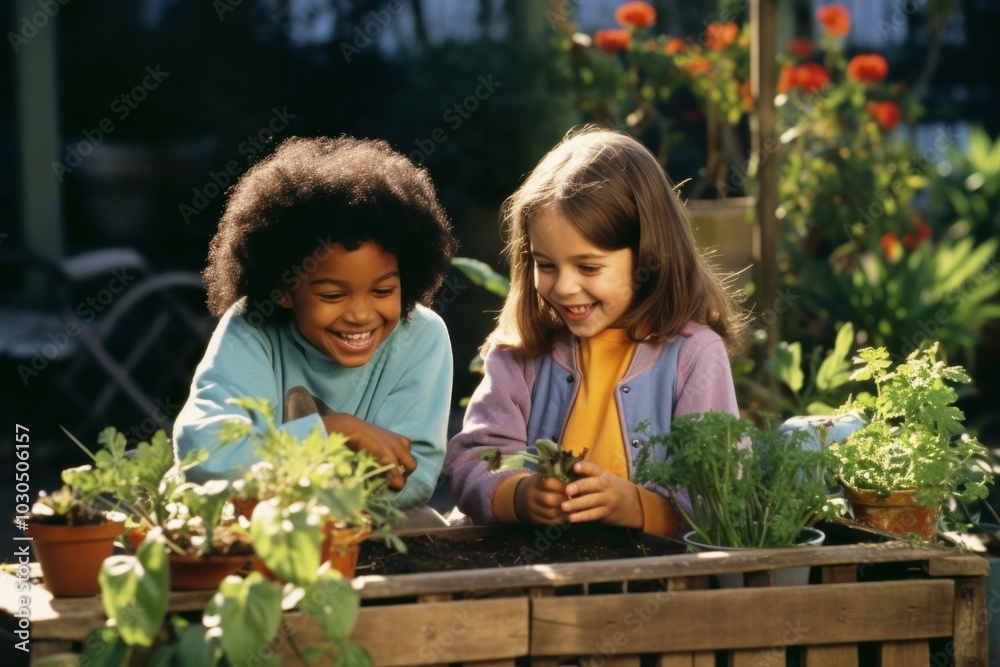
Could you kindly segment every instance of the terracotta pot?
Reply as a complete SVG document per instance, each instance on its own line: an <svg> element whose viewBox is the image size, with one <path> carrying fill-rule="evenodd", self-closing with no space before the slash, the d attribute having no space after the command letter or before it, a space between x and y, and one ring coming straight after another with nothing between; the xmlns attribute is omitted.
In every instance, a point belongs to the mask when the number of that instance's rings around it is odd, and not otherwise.
<svg viewBox="0 0 1000 667"><path fill-rule="evenodd" d="M361 544L371 534L371 527L367 525L362 527L335 528L335 522L329 520L324 527L325 539L321 546L321 562L328 562L346 578L354 578ZM278 576L268 569L260 559L254 558L254 569L260 572L273 581L278 580Z"/></svg>
<svg viewBox="0 0 1000 667"><path fill-rule="evenodd" d="M100 593L98 577L103 561L114 553L114 540L124 529L124 520L95 525L76 525L72 526L31 523L25 534L32 538L32 547L42 570L44 586L54 597L88 596Z"/></svg>
<svg viewBox="0 0 1000 667"><path fill-rule="evenodd" d="M149 527L144 525L127 527L124 531L124 538L133 553L136 551L145 539L149 531Z"/></svg>
<svg viewBox="0 0 1000 667"><path fill-rule="evenodd" d="M845 493L851 506L855 520L871 527L902 536L906 533L913 533L932 543L936 541L939 507L928 508L916 504L913 500L914 490L893 491L888 497L879 497L875 491L867 489L854 489L848 488Z"/></svg>
<svg viewBox="0 0 1000 667"><path fill-rule="evenodd" d="M172 590L214 590L228 576L236 573L253 558L249 555L221 555L199 556L172 554L168 554L168 558L170 574L170 585Z"/></svg>
<svg viewBox="0 0 1000 667"><path fill-rule="evenodd" d="M236 515L237 517L242 516L246 517L249 520L252 516L253 511L259 502L259 499L255 498L242 499L234 496L231 500L234 506Z"/></svg>

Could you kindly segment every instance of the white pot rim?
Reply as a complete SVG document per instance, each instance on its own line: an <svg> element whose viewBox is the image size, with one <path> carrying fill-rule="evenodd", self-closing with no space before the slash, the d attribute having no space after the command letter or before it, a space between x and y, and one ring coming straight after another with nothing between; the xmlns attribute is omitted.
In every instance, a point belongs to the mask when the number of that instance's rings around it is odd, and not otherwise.
<svg viewBox="0 0 1000 667"><path fill-rule="evenodd" d="M756 547L729 547L710 545L704 543L697 540L697 535L696 531L688 531L682 538L685 543L706 550L731 551L738 551L755 548ZM813 527L805 527L800 535L807 534L810 536L795 544L796 547L803 546L820 546L825 540L825 533L820 529Z"/></svg>

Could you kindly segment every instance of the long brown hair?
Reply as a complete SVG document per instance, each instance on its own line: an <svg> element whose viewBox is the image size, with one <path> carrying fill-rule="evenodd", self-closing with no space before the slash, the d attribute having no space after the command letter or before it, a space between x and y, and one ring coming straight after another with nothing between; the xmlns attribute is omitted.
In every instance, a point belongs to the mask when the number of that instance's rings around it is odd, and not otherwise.
<svg viewBox="0 0 1000 667"><path fill-rule="evenodd" d="M633 305L621 322L632 340L664 341L679 334L691 319L711 327L721 336L731 354L740 349L747 320L729 290L728 281L718 274L697 248L690 217L656 158L640 142L622 133L592 126L572 130L540 162L502 208L508 246L503 250L511 271L511 287L495 328L484 347L495 345L511 348L531 358L551 351L555 334L566 324L535 290L528 228L541 212L555 208L593 245L606 250L632 249L634 262L633 281L636 291Z"/></svg>

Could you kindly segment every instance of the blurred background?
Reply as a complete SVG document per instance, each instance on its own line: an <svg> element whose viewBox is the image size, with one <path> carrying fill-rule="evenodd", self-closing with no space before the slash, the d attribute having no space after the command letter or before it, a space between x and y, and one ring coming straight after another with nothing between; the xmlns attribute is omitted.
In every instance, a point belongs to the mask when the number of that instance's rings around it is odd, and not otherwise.
<svg viewBox="0 0 1000 667"><path fill-rule="evenodd" d="M724 269L746 269L737 280L755 317L755 342L734 364L742 404L790 415L838 406L852 386L818 378L818 367L843 325L852 326L852 345L885 344L897 357L937 339L950 362L965 364L974 378L961 397L970 428L992 447L1000 441L996 244L1000 221L1000 76L995 63L1000 4L992 0L844 0L849 29L819 20L820 0L779 0L765 34L774 36L763 80L777 86L774 143L753 143L760 107L750 84L750 2L653 0L654 15L616 16L619 0L5 0L0 19L7 44L0 51L0 347L4 508L7 504L16 423L31 429L33 490L53 486L59 467L84 461L59 424L88 444L109 424L141 440L173 421L211 328L198 278L230 184L285 137L347 134L384 139L430 171L465 255L503 272L498 208L542 155L573 125L592 120L620 127L647 142L691 203L702 239ZM454 423L480 376L468 369L502 299L454 270L434 305L451 330L455 360ZM774 182L772 223L780 234L771 253L758 250L760 182ZM761 291L759 271L772 270L768 291ZM766 164L777 181L761 179Z"/></svg>

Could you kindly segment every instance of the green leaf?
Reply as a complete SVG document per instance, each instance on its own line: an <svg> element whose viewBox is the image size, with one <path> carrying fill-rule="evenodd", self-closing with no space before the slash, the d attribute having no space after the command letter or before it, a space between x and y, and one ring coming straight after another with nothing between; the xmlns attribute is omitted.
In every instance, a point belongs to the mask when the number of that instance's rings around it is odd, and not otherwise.
<svg viewBox="0 0 1000 667"><path fill-rule="evenodd" d="M373 663L370 653L361 645L351 642L345 642L340 648L335 664L334 662L335 667L371 667Z"/></svg>
<svg viewBox="0 0 1000 667"><path fill-rule="evenodd" d="M119 667L130 664L132 648L123 641L116 628L107 626L92 633L85 643L85 649L79 663L88 667Z"/></svg>
<svg viewBox="0 0 1000 667"><path fill-rule="evenodd" d="M213 639L208 636L209 629L203 625L190 623L182 619L174 622L174 632L177 637L176 650L176 664L197 666L204 665L217 665L223 656L222 646L218 639Z"/></svg>
<svg viewBox="0 0 1000 667"><path fill-rule="evenodd" d="M278 498L260 502L253 512L250 532L256 555L282 580L306 587L315 582L320 562L320 550L323 540L321 518L315 512L311 512L305 503L298 502L288 507L279 507Z"/></svg>
<svg viewBox="0 0 1000 667"><path fill-rule="evenodd" d="M777 343L774 349L775 373L776 377L794 392L800 391L804 382L804 374L801 367L801 345L797 342L790 344L784 341Z"/></svg>
<svg viewBox="0 0 1000 667"><path fill-rule="evenodd" d="M501 297L506 297L509 291L510 284L508 279L495 271L486 263L472 258L460 257L454 257L451 264L457 268L476 285L484 288L490 292Z"/></svg>
<svg viewBox="0 0 1000 667"><path fill-rule="evenodd" d="M824 359L819 368L815 381L818 389L827 390L839 387L849 381L852 371L852 366L849 356L854 338L854 331L853 324L848 321L838 332L834 348Z"/></svg>
<svg viewBox="0 0 1000 667"><path fill-rule="evenodd" d="M277 634L282 618L281 593L275 584L267 580L259 573L253 572L244 579L234 575L227 577L220 585L218 590L205 607L203 618L204 626L210 629L209 637L218 637L229 664L244 665L251 657L259 659L269 652L267 648Z"/></svg>
<svg viewBox="0 0 1000 667"><path fill-rule="evenodd" d="M169 598L169 573L166 550L160 537L159 528L155 528L142 543L134 556L126 555L111 556L103 562L99 577L102 593L102 603L109 621L113 621L125 643L131 646L148 647L152 645L164 622Z"/></svg>
<svg viewBox="0 0 1000 667"><path fill-rule="evenodd" d="M313 618L323 635L330 641L335 643L345 641L353 630L356 623L360 606L360 597L351 585L350 581L345 579L336 570L328 569L306 590L304 598L299 604L299 609Z"/></svg>

